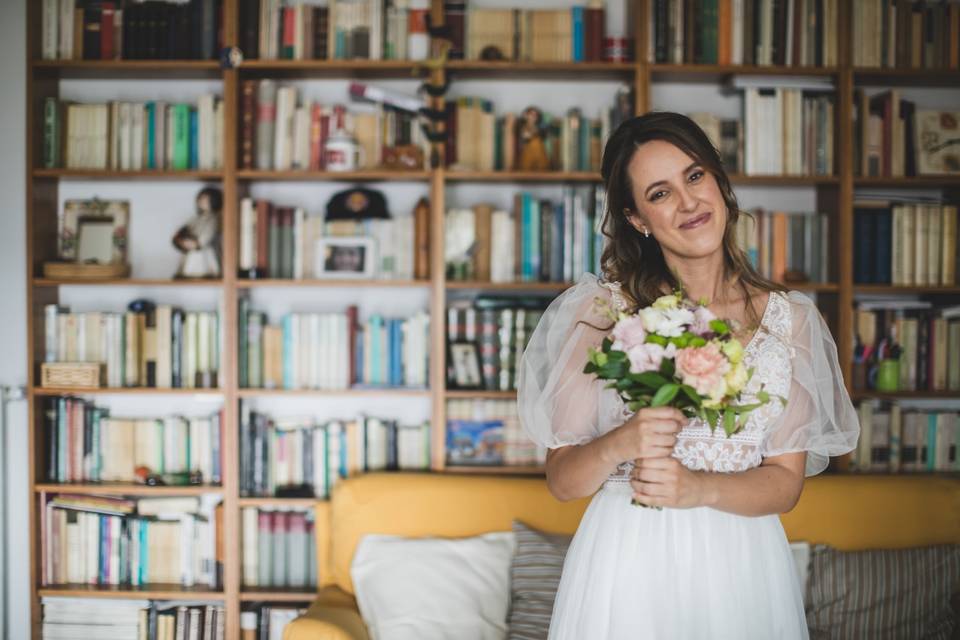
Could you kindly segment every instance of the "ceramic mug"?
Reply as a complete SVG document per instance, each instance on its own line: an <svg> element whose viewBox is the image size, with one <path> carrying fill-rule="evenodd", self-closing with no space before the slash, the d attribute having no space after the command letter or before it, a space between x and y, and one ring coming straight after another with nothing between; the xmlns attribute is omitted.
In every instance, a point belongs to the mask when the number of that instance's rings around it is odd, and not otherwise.
<svg viewBox="0 0 960 640"><path fill-rule="evenodd" d="M327 171L338 172L356 171L365 164L364 150L354 139L344 136L330 138L325 147L326 165Z"/></svg>

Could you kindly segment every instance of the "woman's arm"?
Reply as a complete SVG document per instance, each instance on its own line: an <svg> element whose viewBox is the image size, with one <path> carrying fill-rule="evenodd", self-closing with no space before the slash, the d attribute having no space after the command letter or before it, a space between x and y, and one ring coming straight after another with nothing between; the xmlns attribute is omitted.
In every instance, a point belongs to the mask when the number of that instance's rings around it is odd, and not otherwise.
<svg viewBox="0 0 960 640"><path fill-rule="evenodd" d="M727 473L692 471L683 466L677 459L671 457L640 461L634 472L632 484L637 499L646 505L679 508L708 506L719 510L746 516L757 516L789 512L796 504L803 488L806 452L796 452L765 458L760 466L741 472Z"/></svg>

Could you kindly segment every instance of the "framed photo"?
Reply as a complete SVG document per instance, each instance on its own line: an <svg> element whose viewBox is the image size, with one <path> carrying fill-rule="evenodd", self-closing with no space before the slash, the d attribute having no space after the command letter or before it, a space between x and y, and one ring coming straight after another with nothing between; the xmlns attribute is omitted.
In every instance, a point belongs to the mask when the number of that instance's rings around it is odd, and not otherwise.
<svg viewBox="0 0 960 640"><path fill-rule="evenodd" d="M128 260L127 250L128 242L129 202L124 200L101 200L96 198L91 200L67 200L59 219L58 248L58 257L61 261L88 264L126 264Z"/></svg>
<svg viewBox="0 0 960 640"><path fill-rule="evenodd" d="M454 381L455 386L460 389L482 389L483 385L478 347L475 342L459 341L450 344L450 357L453 365Z"/></svg>
<svg viewBox="0 0 960 640"><path fill-rule="evenodd" d="M373 239L369 237L325 237L317 240L315 255L315 275L320 278L355 278L359 279L375 277L375 249Z"/></svg>

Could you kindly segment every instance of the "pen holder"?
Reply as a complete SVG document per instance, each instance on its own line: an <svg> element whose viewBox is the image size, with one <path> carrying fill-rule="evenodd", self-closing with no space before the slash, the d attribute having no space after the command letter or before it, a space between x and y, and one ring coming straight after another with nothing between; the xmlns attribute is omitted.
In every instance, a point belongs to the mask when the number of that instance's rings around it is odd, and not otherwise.
<svg viewBox="0 0 960 640"><path fill-rule="evenodd" d="M883 392L896 392L898 389L900 373L900 362L896 359L884 359L879 362L878 366L876 382L876 390Z"/></svg>

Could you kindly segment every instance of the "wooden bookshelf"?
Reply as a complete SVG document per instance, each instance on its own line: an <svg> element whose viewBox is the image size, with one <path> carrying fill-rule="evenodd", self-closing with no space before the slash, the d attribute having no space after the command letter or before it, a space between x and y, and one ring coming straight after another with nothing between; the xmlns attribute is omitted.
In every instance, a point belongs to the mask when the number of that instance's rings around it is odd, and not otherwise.
<svg viewBox="0 0 960 640"><path fill-rule="evenodd" d="M469 172L440 168L417 171L366 170L350 172L245 170L238 167L241 80L267 78L286 80L321 78L418 78L425 69L437 85L451 79L519 80L538 79L584 83L599 81L629 82L635 89L638 114L651 108L652 88L659 83L720 84L737 75L830 79L836 91L835 174L830 176L730 175L734 186L815 190L819 207L835 216L830 228L836 239L830 284L790 284L790 288L816 292L836 334L842 373L850 379L855 294L917 295L960 295L960 287L903 287L860 285L853 283L853 204L855 188L959 188L960 175L907 178L861 178L853 173L853 130L839 115L853 113L853 89L859 86L960 87L960 71L853 68L850 64L852 33L848 3L841 3L838 38L840 63L835 67L801 67L651 64L644 58L629 63L524 63L451 60L437 66L404 61L244 60L238 68L223 69L217 61L39 61L41 2L28 2L26 129L28 135L26 185L28 364L33 373L43 355L42 309L71 287L215 288L221 297L224 341L219 389L106 388L77 390L39 387L33 378L29 387L29 539L32 637L40 638L40 597L49 595L81 597L221 600L226 610L226 639L238 640L241 603L257 601L310 601L314 593L300 589L244 589L241 584L240 510L244 507L309 507L319 502L312 498L241 498L239 494L239 400L250 398L315 398L319 403L341 398L375 399L395 396L427 399L431 415L431 468L442 483L445 474L497 474L542 476L542 467L486 467L446 465L445 456L446 403L456 399L515 399L515 392L446 389L445 326L447 297L477 291L546 296L561 293L570 283L500 283L447 281L443 249L447 186L470 183L559 185L564 183L591 184L601 180L596 172ZM319 300L339 300L348 289L383 290L385 295L404 295L407 289L426 289L429 294L430 334L429 389L268 390L239 388L237 363L238 297L252 290L297 291L317 287ZM236 276L239 202L254 182L349 183L426 183L430 199L430 280L386 281L242 279ZM223 501L224 582L218 590L162 585L132 588L73 585L40 588L40 523L43 496L57 492L138 496L222 494ZM70 181L214 181L223 189L223 278L213 281L136 278L101 281L67 281L39 277L39 265L53 255L59 184ZM223 169L212 171L106 171L39 168L43 131L42 98L60 95L59 80L77 78L115 81L181 78L218 80L224 105ZM44 463L42 409L45 397L60 395L171 397L174 402L202 395L223 398L223 486L171 487L99 484L52 484L41 480ZM959 399L960 393L930 392L872 393L854 392L853 399ZM237 43L239 32L239 0L224 0L224 42ZM637 52L647 51L649 0L637 0ZM442 15L442 1L432 0L434 17Z"/></svg>

